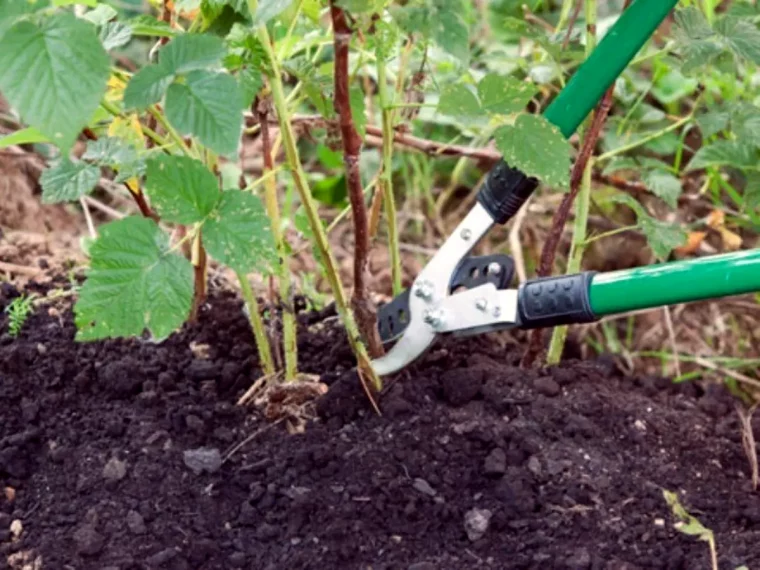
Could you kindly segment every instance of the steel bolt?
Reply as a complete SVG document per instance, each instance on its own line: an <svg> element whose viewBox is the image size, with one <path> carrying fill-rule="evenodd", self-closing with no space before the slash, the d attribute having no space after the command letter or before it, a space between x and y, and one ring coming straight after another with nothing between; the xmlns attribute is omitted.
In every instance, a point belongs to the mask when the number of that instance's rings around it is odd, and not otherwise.
<svg viewBox="0 0 760 570"><path fill-rule="evenodd" d="M429 301L432 297L432 284L428 281L423 281L416 284L414 289L415 295L419 298Z"/></svg>
<svg viewBox="0 0 760 570"><path fill-rule="evenodd" d="M493 262L488 265L487 271L489 275L498 275L501 273L502 269L501 265L495 262Z"/></svg>
<svg viewBox="0 0 760 570"><path fill-rule="evenodd" d="M492 313L495 318L497 318L501 316L501 308L497 306L493 309Z"/></svg>
<svg viewBox="0 0 760 570"><path fill-rule="evenodd" d="M472 238L472 233L470 229L466 228L462 230L460 235L463 240L468 241Z"/></svg>
<svg viewBox="0 0 760 570"><path fill-rule="evenodd" d="M475 305L478 310L482 311L486 311L488 306L488 301L484 298L480 298L476 300Z"/></svg>

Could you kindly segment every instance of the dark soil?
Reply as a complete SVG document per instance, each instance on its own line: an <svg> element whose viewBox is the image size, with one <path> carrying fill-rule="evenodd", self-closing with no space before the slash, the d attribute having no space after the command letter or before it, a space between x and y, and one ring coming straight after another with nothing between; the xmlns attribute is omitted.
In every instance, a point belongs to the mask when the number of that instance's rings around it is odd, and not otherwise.
<svg viewBox="0 0 760 570"><path fill-rule="evenodd" d="M277 423L219 465L228 450L264 426L257 414L233 404L259 373L252 338L238 301L221 294L202 312L200 321L160 345L136 340L77 345L69 309L41 310L30 319L19 339L0 338L0 488L0 567L61 570L199 569L389 569L558 568L562 569L709 568L708 545L676 531L661 490L679 490L683 505L715 532L722 569L760 565L760 497L751 491L737 420L727 395L658 378L624 378L607 362L577 362L539 373L514 368L519 352L493 338L448 341L392 384L382 400L383 418L373 415L349 370L352 358L340 333L329 323L314 321L299 339L303 372L318 374L332 388L317 406L320 416L302 435L290 435ZM6 286L0 294L0 310L14 292Z"/></svg>

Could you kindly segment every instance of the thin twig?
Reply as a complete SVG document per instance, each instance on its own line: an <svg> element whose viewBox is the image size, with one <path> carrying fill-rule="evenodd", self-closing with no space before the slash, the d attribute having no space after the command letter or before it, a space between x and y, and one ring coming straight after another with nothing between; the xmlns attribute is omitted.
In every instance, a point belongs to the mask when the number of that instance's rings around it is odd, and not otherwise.
<svg viewBox="0 0 760 570"><path fill-rule="evenodd" d="M89 196L84 196L83 199L85 203L94 208L100 211L110 217L116 219L124 219L127 215Z"/></svg>
<svg viewBox="0 0 760 570"><path fill-rule="evenodd" d="M11 263L5 262L0 261L0 271L7 273L13 273L17 274L31 277L35 277L41 274L42 270L32 267L19 265Z"/></svg>
<svg viewBox="0 0 760 570"><path fill-rule="evenodd" d="M80 197L80 204L83 210L86 222L90 236L93 240L97 238L97 233L89 208L88 204L84 198L86 197Z"/></svg>
<svg viewBox="0 0 760 570"><path fill-rule="evenodd" d="M520 232L524 221L527 215L529 209L530 197L518 212L513 222L509 235L510 252L515 263L515 267L519 282L522 283L527 280L527 275L520 237Z"/></svg>

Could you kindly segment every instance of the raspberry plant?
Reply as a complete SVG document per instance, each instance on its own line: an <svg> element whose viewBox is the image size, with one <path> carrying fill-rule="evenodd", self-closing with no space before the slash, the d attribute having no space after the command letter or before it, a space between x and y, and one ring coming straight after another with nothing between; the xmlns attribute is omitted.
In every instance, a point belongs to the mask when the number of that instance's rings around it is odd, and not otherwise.
<svg viewBox="0 0 760 570"><path fill-rule="evenodd" d="M26 126L0 143L53 145L58 151L41 180L44 202L80 202L106 178L134 201L141 214L103 225L89 250L90 268L75 309L80 341L148 333L162 340L196 313L205 296L209 258L234 270L240 280L265 373L275 372L275 360L248 276L255 273L274 279L281 304L285 377L297 377L296 335L288 232L296 230L309 239L363 372L380 388L367 362L380 352L367 278L368 252L379 239L387 240L393 294L402 290L401 235L409 229L397 218L397 200L415 209L440 232L457 186L472 185L500 157L565 195L538 272L552 273L559 237L571 210L575 210L574 244L567 268L578 270L587 244L626 229L644 233L656 259L666 259L687 240L687 229L658 213L677 208L685 179L705 171L704 184L718 209L727 195L731 208L730 224L757 225L757 111L752 77L760 56L756 6L738 1L719 14L711 3L683 2L671 36L654 39L627 70L583 130L572 174L573 145L539 114L596 42L596 31L625 8L622 1L597 13L597 2L587 0L582 15L575 2L472 2L465 0L154 0L146 11L137 3L57 0L7 0L0 5L0 90ZM351 295L344 291L320 209L324 205L351 214L355 239ZM624 206L635 213L635 224L591 237L587 225L592 181L606 186L595 205L609 215ZM261 137L263 169L258 179L247 178L235 164L245 136ZM428 158L396 151L401 148L455 158L456 162L433 166ZM700 148L691 148L686 138L697 127L704 141ZM434 195L432 186L445 174L449 187ZM551 349L556 360L563 344L560 330ZM285 165L276 164L277 150L284 150ZM472 146L450 144L453 139L466 139Z"/></svg>

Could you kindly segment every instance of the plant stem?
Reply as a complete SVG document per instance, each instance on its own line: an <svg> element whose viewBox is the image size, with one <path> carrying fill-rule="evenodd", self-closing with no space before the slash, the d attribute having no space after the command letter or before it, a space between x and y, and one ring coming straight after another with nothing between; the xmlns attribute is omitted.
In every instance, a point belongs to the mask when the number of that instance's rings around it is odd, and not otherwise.
<svg viewBox="0 0 760 570"><path fill-rule="evenodd" d="M670 132L679 128L691 120L693 116L693 112L692 112L667 127L621 147L612 150L597 157L597 161L604 161L644 145Z"/></svg>
<svg viewBox="0 0 760 570"><path fill-rule="evenodd" d="M238 272L236 274L241 287L241 292L247 308L250 323L252 328L263 373L267 376L271 375L275 373L275 368L272 356L271 348L262 317L261 317L259 305L246 275Z"/></svg>
<svg viewBox="0 0 760 570"><path fill-rule="evenodd" d="M349 78L349 50L352 33L347 21L345 12L331 1L330 6L333 25L335 61L334 66L334 105L338 116L343 148L343 154L348 194L351 206L355 241L353 271L353 289L351 302L363 340L367 344L371 357L379 357L384 353L376 322L377 316L376 309L369 295L366 279L368 272L368 260L370 245L367 209L363 192L360 168L360 155L363 142L355 126L350 103Z"/></svg>
<svg viewBox="0 0 760 570"><path fill-rule="evenodd" d="M393 109L389 100L387 72L385 62L379 41L376 54L378 93L380 102L382 122L382 159L381 174L377 186L378 200L383 200L387 223L388 233L388 244L390 252L393 295L399 295L402 290L402 276L395 200L392 177L392 163L394 138L393 121Z"/></svg>
<svg viewBox="0 0 760 570"><path fill-rule="evenodd" d="M148 108L149 114L164 128L173 142L179 146L183 153L194 158L199 159L197 152L189 148L182 137L179 134L169 123L160 111L154 106Z"/></svg>
<svg viewBox="0 0 760 570"><path fill-rule="evenodd" d="M297 367L298 361L296 323L293 300L291 294L291 279L288 254L281 228L281 216L277 198L276 179L274 175L274 164L269 126L267 120L270 100L259 100L257 110L261 128L262 148L264 164L264 190L265 204L271 223L273 235L278 252L280 263L278 274L279 292L282 307L283 341L283 348L285 364L285 381L294 381L297 377Z"/></svg>
<svg viewBox="0 0 760 570"><path fill-rule="evenodd" d="M573 237L573 243L567 270L567 274L576 273L580 271L583 258L586 248L586 236L592 181L592 176L594 159L592 157L588 162L584 171L581 188L576 203L576 213ZM554 329L552 335L546 361L548 365L557 364L561 358L568 330L568 326L561 326Z"/></svg>
<svg viewBox="0 0 760 570"><path fill-rule="evenodd" d="M267 28L259 25L257 33L270 61L272 73L270 78L274 105L279 119L281 134L289 167L293 176L293 180L303 205L329 283L333 293L336 308L346 330L349 343L357 359L360 375L364 374L371 382L375 390L380 391L383 384L372 368L366 348L361 341L357 325L338 274L337 265L320 218L317 205L312 195L298 151L295 137L290 120L290 114L286 100L280 70Z"/></svg>

